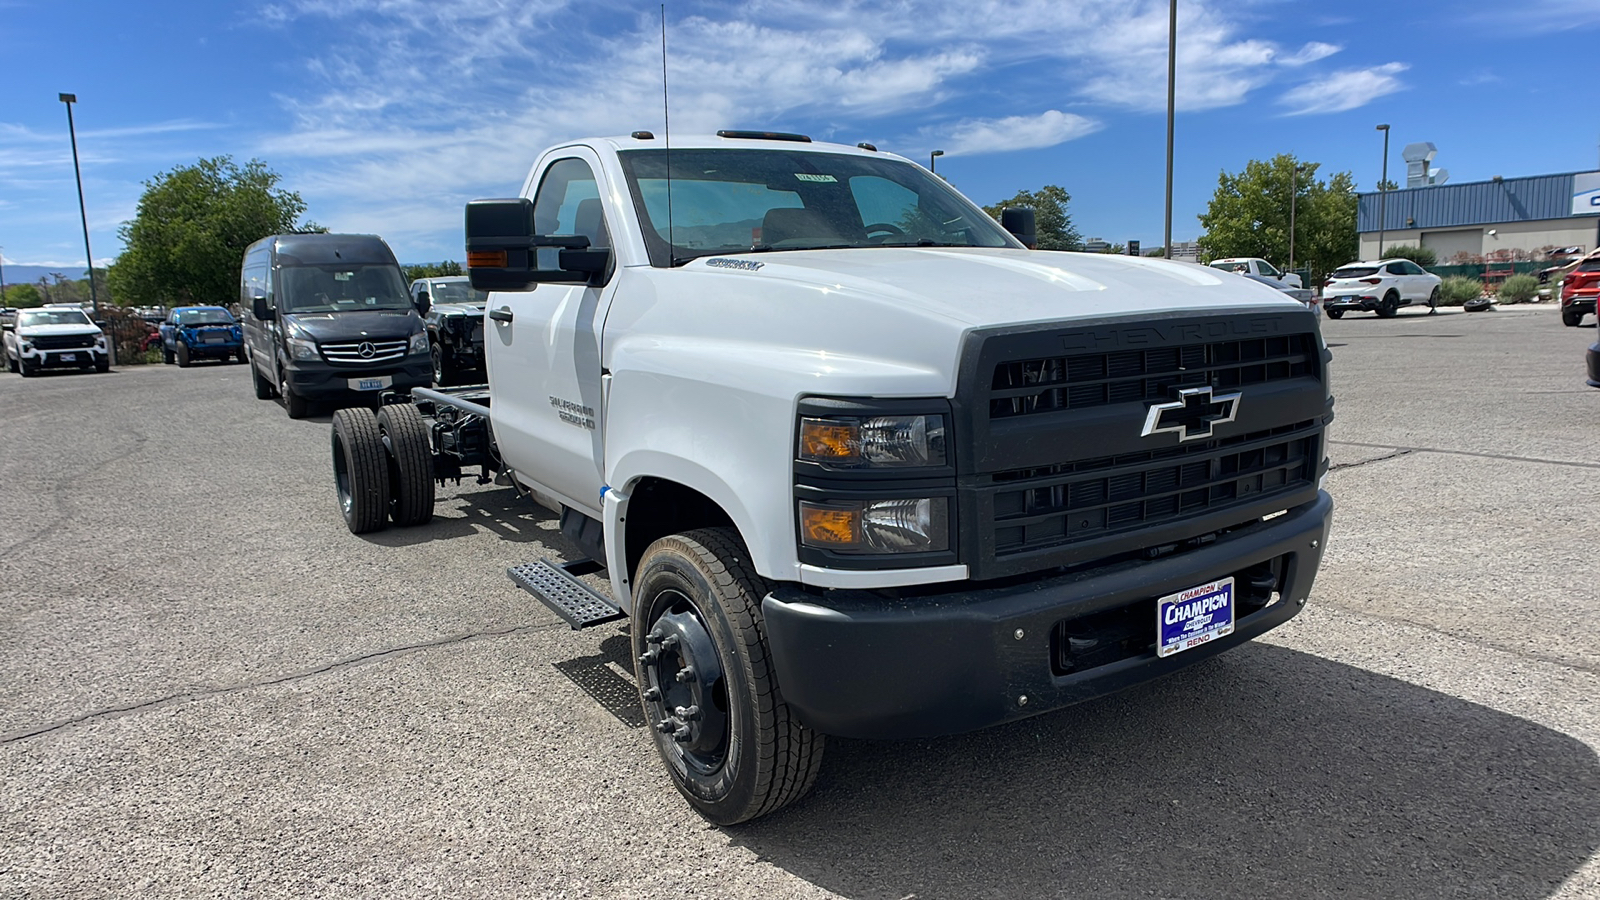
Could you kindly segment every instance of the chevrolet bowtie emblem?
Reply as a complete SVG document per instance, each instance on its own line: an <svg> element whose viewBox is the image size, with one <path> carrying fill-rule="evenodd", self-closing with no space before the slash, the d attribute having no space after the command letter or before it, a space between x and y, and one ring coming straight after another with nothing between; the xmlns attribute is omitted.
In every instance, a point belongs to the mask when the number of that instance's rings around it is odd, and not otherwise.
<svg viewBox="0 0 1600 900"><path fill-rule="evenodd" d="M1212 386L1179 389L1173 402L1151 405L1140 437L1147 437L1159 433L1176 432L1180 441L1210 438L1215 425L1235 421L1241 395L1237 393L1214 395Z"/></svg>

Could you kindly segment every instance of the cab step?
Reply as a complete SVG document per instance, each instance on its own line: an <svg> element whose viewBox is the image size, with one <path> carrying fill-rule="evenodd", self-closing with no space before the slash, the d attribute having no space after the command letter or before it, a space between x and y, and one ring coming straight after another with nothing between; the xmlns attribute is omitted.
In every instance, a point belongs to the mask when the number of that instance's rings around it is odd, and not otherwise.
<svg viewBox="0 0 1600 900"><path fill-rule="evenodd" d="M624 613L609 601L578 580L578 576L598 571L603 567L591 559L580 559L559 565L541 557L537 562L521 564L508 568L507 574L516 584L536 597L576 630L625 617Z"/></svg>

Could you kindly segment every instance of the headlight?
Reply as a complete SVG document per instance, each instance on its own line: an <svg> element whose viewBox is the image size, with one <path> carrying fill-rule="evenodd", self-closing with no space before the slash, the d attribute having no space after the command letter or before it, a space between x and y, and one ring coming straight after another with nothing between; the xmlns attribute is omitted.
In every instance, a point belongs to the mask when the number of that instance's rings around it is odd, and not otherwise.
<svg viewBox="0 0 1600 900"><path fill-rule="evenodd" d="M430 349L428 338L426 332L417 332L410 337L409 344L409 352L414 353L428 353Z"/></svg>
<svg viewBox="0 0 1600 900"><path fill-rule="evenodd" d="M946 460L944 417L940 415L800 418L798 455L801 460L823 463L835 467L912 467L943 466Z"/></svg>
<svg viewBox="0 0 1600 900"><path fill-rule="evenodd" d="M887 553L944 551L948 549L948 500L944 498L916 498L869 501L814 503L804 501L800 502L801 538L805 546L842 552Z"/></svg>
<svg viewBox="0 0 1600 900"><path fill-rule="evenodd" d="M293 358L297 360L315 360L319 356L316 344L311 341L294 338L289 338L287 342Z"/></svg>

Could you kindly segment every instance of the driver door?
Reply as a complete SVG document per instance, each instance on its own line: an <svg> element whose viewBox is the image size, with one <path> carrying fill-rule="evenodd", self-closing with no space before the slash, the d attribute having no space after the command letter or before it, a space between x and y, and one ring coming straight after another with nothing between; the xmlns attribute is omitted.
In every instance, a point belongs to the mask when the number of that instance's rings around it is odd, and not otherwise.
<svg viewBox="0 0 1600 900"><path fill-rule="evenodd" d="M616 286L614 277L597 284L544 283L527 292L496 292L488 298L485 322L489 380L493 394L494 428L501 456L524 482L536 485L569 506L599 520L603 479L604 400L601 365L601 330ZM610 247L604 198L612 195L597 157L585 149L575 148L543 169L534 198L535 231L539 234L585 234L593 247Z"/></svg>

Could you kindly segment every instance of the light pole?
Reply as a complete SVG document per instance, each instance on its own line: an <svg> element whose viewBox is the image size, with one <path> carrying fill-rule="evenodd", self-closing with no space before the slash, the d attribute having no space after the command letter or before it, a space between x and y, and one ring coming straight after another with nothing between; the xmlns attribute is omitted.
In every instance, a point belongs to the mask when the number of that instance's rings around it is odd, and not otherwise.
<svg viewBox="0 0 1600 900"><path fill-rule="evenodd" d="M1174 121L1175 103L1175 63L1177 0L1170 0L1169 9L1169 37L1167 121L1165 219L1163 255L1169 260L1172 256L1172 208L1173 174Z"/></svg>
<svg viewBox="0 0 1600 900"><path fill-rule="evenodd" d="M1300 164L1296 159L1291 166L1291 195L1290 200L1288 270L1294 272L1295 232L1295 219L1298 183L1298 171Z"/></svg>
<svg viewBox="0 0 1600 900"><path fill-rule="evenodd" d="M5 307L5 286L3 274L3 247L0 247L0 307Z"/></svg>
<svg viewBox="0 0 1600 900"><path fill-rule="evenodd" d="M936 174L936 159L944 155L945 151L935 149L930 154L930 172Z"/></svg>
<svg viewBox="0 0 1600 900"><path fill-rule="evenodd" d="M85 243L87 272L91 293L92 306L94 317L98 320L99 314L97 292L95 283L84 199L72 111L72 104L77 101L74 93L59 93L59 99L66 105L73 155L74 167Z"/></svg>
<svg viewBox="0 0 1600 900"><path fill-rule="evenodd" d="M1384 232L1386 208L1387 178L1387 150L1389 142L1390 124L1378 124L1375 129L1384 132L1383 154L1382 167L1379 186L1380 200L1377 259L1383 259Z"/></svg>

